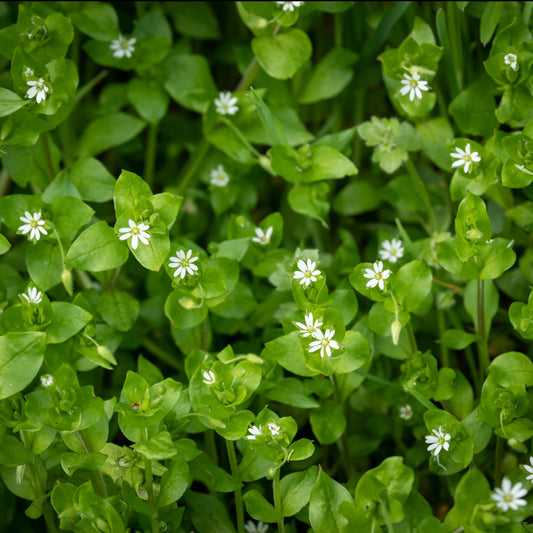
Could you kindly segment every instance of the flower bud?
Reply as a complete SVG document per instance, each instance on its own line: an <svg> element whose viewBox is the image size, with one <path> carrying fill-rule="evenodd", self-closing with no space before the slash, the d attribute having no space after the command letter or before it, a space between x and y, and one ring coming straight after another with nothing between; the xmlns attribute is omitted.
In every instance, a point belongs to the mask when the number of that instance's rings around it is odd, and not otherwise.
<svg viewBox="0 0 533 533"><path fill-rule="evenodd" d="M105 359L113 364L117 364L117 362L113 354L107 347L102 345L98 345L97 350L98 354Z"/></svg>
<svg viewBox="0 0 533 533"><path fill-rule="evenodd" d="M480 240L483 236L482 232L476 228L472 228L466 232L466 237L468 240L476 242Z"/></svg>
<svg viewBox="0 0 533 533"><path fill-rule="evenodd" d="M64 287L68 294L71 296L73 295L73 283L72 274L70 270L66 269L64 269L61 275L61 279Z"/></svg>
<svg viewBox="0 0 533 533"><path fill-rule="evenodd" d="M270 157L266 156L263 155L258 158L259 165L268 172L273 174Z"/></svg>
<svg viewBox="0 0 533 533"><path fill-rule="evenodd" d="M391 325L391 332L393 344L396 346L398 345L399 341L400 334L402 326L400 322L396 319Z"/></svg>
<svg viewBox="0 0 533 533"><path fill-rule="evenodd" d="M265 363L264 359L254 354L250 353L246 355L246 360L253 363L257 364L261 364L261 365Z"/></svg>

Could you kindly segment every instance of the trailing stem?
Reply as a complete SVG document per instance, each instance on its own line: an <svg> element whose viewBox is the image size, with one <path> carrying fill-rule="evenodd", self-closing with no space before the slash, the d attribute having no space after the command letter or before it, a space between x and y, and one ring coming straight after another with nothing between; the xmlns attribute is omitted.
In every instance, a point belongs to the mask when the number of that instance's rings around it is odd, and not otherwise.
<svg viewBox="0 0 533 533"><path fill-rule="evenodd" d="M95 483L98 494L103 498L107 498L108 496L103 475L99 469L93 470L93 479ZM92 452L89 445L85 439L82 431L75 431L76 435L85 453L88 454Z"/></svg>
<svg viewBox="0 0 533 533"><path fill-rule="evenodd" d="M503 442L504 442L502 437L497 436L496 439L495 462L494 473L494 482L495 486L500 486L502 478L502 469L503 447Z"/></svg>
<svg viewBox="0 0 533 533"><path fill-rule="evenodd" d="M477 341L479 360L479 372L482 382L485 377L490 363L488 351L487 340L485 328L484 305L484 284L482 279L478 279L477 302L477 333L481 340Z"/></svg>
<svg viewBox="0 0 533 533"><path fill-rule="evenodd" d="M405 164L414 182L415 186L419 191L423 199L424 204L427 212L432 230L435 230L436 223L431 205L427 191L423 181L418 172L415 166L410 158L408 158Z"/></svg>
<svg viewBox="0 0 533 533"><path fill-rule="evenodd" d="M277 517L278 533L285 533L284 521L281 502L280 477L280 467L277 467L273 479L273 491L275 508L277 513Z"/></svg>
<svg viewBox="0 0 533 533"><path fill-rule="evenodd" d="M156 502L154 498L153 483L153 477L151 460L145 458L144 462L145 466L145 487L147 492L148 498L148 502L152 510L152 515L150 516L152 533L159 533L159 528L157 508ZM144 428L144 437L147 442L148 440L148 429Z"/></svg>
<svg viewBox="0 0 533 533"><path fill-rule="evenodd" d="M236 455L233 441L225 439L226 447L232 476L238 483L238 485L234 492L235 504L237 523L237 529L238 533L245 533L244 524L244 515L242 495L241 480L240 474L238 467Z"/></svg>
<svg viewBox="0 0 533 533"><path fill-rule="evenodd" d="M158 123L150 124L148 131L147 142L145 153L144 179L148 184L151 188L153 186L154 174L157 152Z"/></svg>

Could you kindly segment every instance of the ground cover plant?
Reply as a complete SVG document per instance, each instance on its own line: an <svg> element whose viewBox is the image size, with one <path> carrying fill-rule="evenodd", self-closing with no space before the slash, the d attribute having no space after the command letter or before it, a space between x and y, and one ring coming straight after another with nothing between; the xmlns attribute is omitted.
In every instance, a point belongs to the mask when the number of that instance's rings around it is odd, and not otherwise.
<svg viewBox="0 0 533 533"><path fill-rule="evenodd" d="M295 2L0 2L0 531L263 533L268 532L520 532L533 530L533 407L530 401L533 373L529 340L533 338L533 76L532 2Z"/></svg>

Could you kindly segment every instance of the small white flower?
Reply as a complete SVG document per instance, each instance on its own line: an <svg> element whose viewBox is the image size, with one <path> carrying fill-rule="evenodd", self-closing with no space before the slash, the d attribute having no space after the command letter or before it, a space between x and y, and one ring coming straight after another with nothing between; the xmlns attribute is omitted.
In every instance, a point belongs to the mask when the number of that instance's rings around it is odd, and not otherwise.
<svg viewBox="0 0 533 533"><path fill-rule="evenodd" d="M494 492L490 495L492 499L497 502L497 507L504 512L508 511L510 509L514 511L518 510L519 507L527 505L527 501L522 498L527 494L528 490L523 488L522 483L516 483L514 486L508 478L504 478L502 481L502 488L495 488Z"/></svg>
<svg viewBox="0 0 533 533"><path fill-rule="evenodd" d="M27 91L26 96L31 99L35 98L38 104L46 99L46 94L49 90L48 86L45 83L43 78L39 78L38 82L34 80L25 82L30 87Z"/></svg>
<svg viewBox="0 0 533 533"><path fill-rule="evenodd" d="M300 259L297 263L298 270L294 272L293 277L295 279L299 279L301 285L305 285L307 288L312 282L316 282L317 280L316 276L320 275L321 271L317 269L315 270L316 266L316 262L309 259L307 259L307 263Z"/></svg>
<svg viewBox="0 0 533 533"><path fill-rule="evenodd" d="M452 163L452 168L463 166L464 164L464 172L468 173L473 162L481 162L478 152L471 152L471 146L469 142L466 146L464 152L461 148L457 147L455 152L450 154L451 158L458 159Z"/></svg>
<svg viewBox="0 0 533 533"><path fill-rule="evenodd" d="M411 419L413 415L413 411L411 405L407 404L402 406L399 409L399 415L401 419L407 420Z"/></svg>
<svg viewBox="0 0 533 533"><path fill-rule="evenodd" d="M44 229L45 221L41 219L42 215L40 211L32 214L25 210L25 217L19 217L19 221L20 220L26 224L19 226L18 231L21 231L23 235L30 233L29 240L33 240L34 239L38 241L40 238L41 234L46 235L49 233Z"/></svg>
<svg viewBox="0 0 533 533"><path fill-rule="evenodd" d="M226 172L222 164L220 164L210 172L210 184L214 186L220 187L224 187L228 184L230 180L229 176Z"/></svg>
<svg viewBox="0 0 533 533"><path fill-rule="evenodd" d="M278 435L279 434L281 429L279 425L273 422L268 424L268 427L272 436Z"/></svg>
<svg viewBox="0 0 533 533"><path fill-rule="evenodd" d="M517 71L518 69L517 55L516 55L512 53L509 53L504 56L504 60L505 64L510 66L512 70Z"/></svg>
<svg viewBox="0 0 533 533"><path fill-rule="evenodd" d="M273 231L273 227L271 226L267 228L266 232L265 232L260 228L256 228L255 231L256 236L252 238L252 241L262 245L266 245L269 244Z"/></svg>
<svg viewBox="0 0 533 533"><path fill-rule="evenodd" d="M38 291L36 287L29 287L28 290L27 294L23 293L22 295L26 300L29 303L39 304L42 300L42 292Z"/></svg>
<svg viewBox="0 0 533 533"><path fill-rule="evenodd" d="M54 383L54 379L52 375L48 374L47 374L40 376L40 379L42 386L46 388L50 386Z"/></svg>
<svg viewBox="0 0 533 533"><path fill-rule="evenodd" d="M311 353L320 350L320 355L322 358L326 355L331 358L331 349L339 349L339 345L333 338L335 330L331 329L327 329L323 332L319 329L313 333L313 338L317 339L316 341L312 341L309 346L309 352Z"/></svg>
<svg viewBox="0 0 533 533"><path fill-rule="evenodd" d="M203 383L209 386L215 383L216 379L216 375L213 370L208 370L210 371L204 371L202 375L203 375Z"/></svg>
<svg viewBox="0 0 533 533"><path fill-rule="evenodd" d="M196 262L200 258L197 256L192 257L193 250L189 249L186 255L183 250L178 250L176 253L176 257L170 257L169 268L176 268L174 273L174 277L181 276L181 279L184 279L187 273L194 276L198 270L198 266L192 263Z"/></svg>
<svg viewBox="0 0 533 533"><path fill-rule="evenodd" d="M239 111L239 107L236 105L238 101L237 97L232 97L232 92L226 91L228 92L220 92L219 97L214 100L216 112L222 115L233 115Z"/></svg>
<svg viewBox="0 0 533 533"><path fill-rule="evenodd" d="M427 81L421 81L420 76L417 72L414 72L412 76L406 73L403 74L403 80L401 80L401 84L405 86L401 88L400 93L401 95L405 95L409 93L409 100L412 101L415 99L415 96L420 99L424 98L423 97L422 91L428 91L430 88Z"/></svg>
<svg viewBox="0 0 533 533"><path fill-rule="evenodd" d="M257 436L263 435L262 434L262 432L261 427L258 427L254 425L251 425L253 426L247 430L251 434L246 436L247 439L251 440L255 440Z"/></svg>
<svg viewBox="0 0 533 533"><path fill-rule="evenodd" d="M437 457L443 448L446 451L448 451L450 446L449 442L451 439L451 435L444 432L442 426L437 429L432 430L433 435L429 435L425 436L425 440L426 444L429 444L427 450L431 452L434 457Z"/></svg>
<svg viewBox="0 0 533 533"><path fill-rule="evenodd" d="M296 321L295 325L301 330L300 336L305 337L309 337L310 335L314 336L315 331L323 325L323 323L316 320L315 322L312 312L308 313L310 314L305 315L305 324Z"/></svg>
<svg viewBox="0 0 533 533"><path fill-rule="evenodd" d="M127 39L123 35L119 34L118 38L111 41L110 48L113 52L113 57L118 58L122 58L124 57L131 58L135 50L136 38Z"/></svg>
<svg viewBox="0 0 533 533"><path fill-rule="evenodd" d="M283 11L291 11L291 12L295 10L295 8L299 8L305 2L301 1L296 1L292 0L294 1L277 1L276 3L283 8Z"/></svg>
<svg viewBox="0 0 533 533"><path fill-rule="evenodd" d="M123 234L118 238L121 240L132 239L131 244L133 249L136 250L138 246L139 239L143 244L147 245L149 244L148 240L150 236L146 231L151 227L148 225L143 223L137 224L131 219L128 220L129 227L119 229L119 232Z"/></svg>
<svg viewBox="0 0 533 533"><path fill-rule="evenodd" d="M379 290L384 290L385 285L384 280L389 278L391 271L390 269L383 270L383 261L378 261L373 263L373 269L365 269L364 277L370 280L366 283L366 287L373 288L379 286Z"/></svg>
<svg viewBox="0 0 533 533"><path fill-rule="evenodd" d="M267 533L268 529L269 529L267 525L260 521L256 523L250 520L245 524L244 528L246 533Z"/></svg>
<svg viewBox="0 0 533 533"><path fill-rule="evenodd" d="M398 259L402 257L404 253L404 249L401 240L393 238L392 241L387 240L383 241L382 246L383 250L379 250L379 254L381 259L390 261L392 263L396 263Z"/></svg>
<svg viewBox="0 0 533 533"><path fill-rule="evenodd" d="M27 78L34 76L34 72L30 67L26 67L26 68L23 73L23 76Z"/></svg>
<svg viewBox="0 0 533 533"><path fill-rule="evenodd" d="M530 457L530 462L531 466L529 465L523 465L524 469L530 474L525 478L529 481L533 481L533 457Z"/></svg>

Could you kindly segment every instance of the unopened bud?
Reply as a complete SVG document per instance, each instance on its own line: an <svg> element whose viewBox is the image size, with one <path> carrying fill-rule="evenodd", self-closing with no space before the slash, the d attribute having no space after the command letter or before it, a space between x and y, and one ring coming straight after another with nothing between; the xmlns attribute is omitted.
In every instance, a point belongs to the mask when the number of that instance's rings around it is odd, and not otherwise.
<svg viewBox="0 0 533 533"><path fill-rule="evenodd" d="M97 350L98 354L102 357L108 361L113 364L117 364L117 362L113 354L107 347L102 345L98 345Z"/></svg>
<svg viewBox="0 0 533 533"><path fill-rule="evenodd" d="M402 326L400 322L396 319L391 325L391 332L393 344L396 346L398 345L399 341L400 334Z"/></svg>
<svg viewBox="0 0 533 533"><path fill-rule="evenodd" d="M483 236L482 232L476 228L472 228L466 232L466 237L468 240L476 242L480 240Z"/></svg>
<svg viewBox="0 0 533 533"><path fill-rule="evenodd" d="M69 295L70 296L72 296L73 292L73 282L71 270L65 269L62 271L61 278L62 282L65 289Z"/></svg>
<svg viewBox="0 0 533 533"><path fill-rule="evenodd" d="M263 168L268 172L272 174L274 173L272 169L270 157L266 156L263 155L258 158L259 165Z"/></svg>
<svg viewBox="0 0 533 533"><path fill-rule="evenodd" d="M507 441L507 442L510 448L520 453L527 453L528 449L524 444L516 439L512 438Z"/></svg>
<svg viewBox="0 0 533 533"><path fill-rule="evenodd" d="M260 357L254 354L250 353L246 355L246 360L248 360L250 362L257 364L264 364L265 361Z"/></svg>

